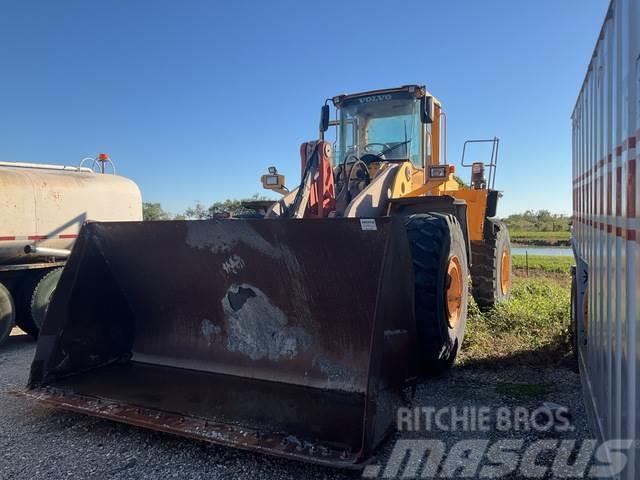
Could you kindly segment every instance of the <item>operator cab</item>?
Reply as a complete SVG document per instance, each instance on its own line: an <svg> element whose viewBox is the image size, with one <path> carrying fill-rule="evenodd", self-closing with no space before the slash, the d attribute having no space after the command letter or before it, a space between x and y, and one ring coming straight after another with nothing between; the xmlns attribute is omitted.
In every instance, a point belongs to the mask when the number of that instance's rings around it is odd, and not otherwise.
<svg viewBox="0 0 640 480"><path fill-rule="evenodd" d="M331 99L336 110L336 120L330 122L330 109L327 103L321 108L320 140L324 140L324 135L330 126L337 127L332 157L334 178L337 191L341 191L347 183L352 194L361 191L380 171L384 164L410 162L415 172L423 180L426 166L437 162L438 157L432 158L432 127L435 117L440 114L440 103L429 94L424 86L408 85L397 88L339 95ZM289 191L284 185L284 176L276 174L275 167L271 167L268 175L262 175L263 188L275 191L284 195ZM439 137L439 131L434 128L433 135Z"/></svg>
<svg viewBox="0 0 640 480"><path fill-rule="evenodd" d="M431 124L433 120L433 100L423 87L412 85L394 89L373 91L334 97L332 101L337 111L337 120L331 123L337 127L334 161L334 171L336 183L339 192L345 183L351 191L350 198L367 185L376 174L382 163L400 163L410 161L414 168L422 170L430 154L430 144Z"/></svg>
<svg viewBox="0 0 640 480"><path fill-rule="evenodd" d="M425 125L423 121L424 101L424 90L419 87L412 86L399 89L369 92L351 95L343 95L333 98L333 102L339 114L336 151L334 158L337 165L354 162L360 160L367 164L383 161L411 161L416 168L423 168L423 149L425 142Z"/></svg>

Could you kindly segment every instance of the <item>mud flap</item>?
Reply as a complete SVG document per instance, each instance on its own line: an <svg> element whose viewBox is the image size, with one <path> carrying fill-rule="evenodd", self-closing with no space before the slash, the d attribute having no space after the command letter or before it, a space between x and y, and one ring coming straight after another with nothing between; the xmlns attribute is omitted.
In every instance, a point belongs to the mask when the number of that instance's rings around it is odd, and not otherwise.
<svg viewBox="0 0 640 480"><path fill-rule="evenodd" d="M396 407L401 404L403 390L414 375L415 355L412 265L401 219L374 219L283 220L231 220L109 223L92 223L84 226L60 280L40 334L27 394L50 404L96 416L222 444L331 466L359 467L395 425Z"/></svg>

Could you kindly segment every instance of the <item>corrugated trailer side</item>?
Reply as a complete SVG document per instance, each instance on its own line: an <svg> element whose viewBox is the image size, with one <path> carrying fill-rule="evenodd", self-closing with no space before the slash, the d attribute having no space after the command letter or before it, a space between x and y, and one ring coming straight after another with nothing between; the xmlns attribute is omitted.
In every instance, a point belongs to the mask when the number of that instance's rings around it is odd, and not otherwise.
<svg viewBox="0 0 640 480"><path fill-rule="evenodd" d="M640 210L638 190L638 141L640 137L640 6L639 0L612 0L610 5L573 113L573 247L576 260L572 309L579 363L587 408L593 428L602 439L638 439L640 430L638 407L639 392L640 350L638 343L637 321L640 316L640 287L637 282L639 273L638 226L637 214ZM623 478L634 479L640 475L640 450L633 448Z"/></svg>

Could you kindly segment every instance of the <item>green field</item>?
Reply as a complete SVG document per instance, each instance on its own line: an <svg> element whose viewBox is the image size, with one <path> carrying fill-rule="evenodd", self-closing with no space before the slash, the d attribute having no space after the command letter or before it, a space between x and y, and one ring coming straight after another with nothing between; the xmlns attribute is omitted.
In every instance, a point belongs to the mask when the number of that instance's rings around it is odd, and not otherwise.
<svg viewBox="0 0 640 480"><path fill-rule="evenodd" d="M530 245L569 245L570 237L570 231L557 231L553 232L549 231L548 232L542 231L538 232L534 231L519 231L515 230L510 232L511 242L515 244Z"/></svg>
<svg viewBox="0 0 640 480"><path fill-rule="evenodd" d="M527 264L528 262L529 273L570 273L570 268L575 262L573 257L569 256L541 255L528 255L528 258L523 255L513 255L512 260L513 269L520 273L524 274L526 272Z"/></svg>

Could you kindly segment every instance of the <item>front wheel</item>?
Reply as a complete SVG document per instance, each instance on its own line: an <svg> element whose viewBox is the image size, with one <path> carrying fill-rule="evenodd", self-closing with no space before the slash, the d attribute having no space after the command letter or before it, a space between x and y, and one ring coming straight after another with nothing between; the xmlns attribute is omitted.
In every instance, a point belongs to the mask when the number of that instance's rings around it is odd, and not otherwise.
<svg viewBox="0 0 640 480"><path fill-rule="evenodd" d="M462 345L467 314L469 281L468 264L464 236L456 218L451 215L435 213L413 215L407 218L406 229L413 261L415 281L415 311L419 358L419 371L424 374L439 374L451 367Z"/></svg>

